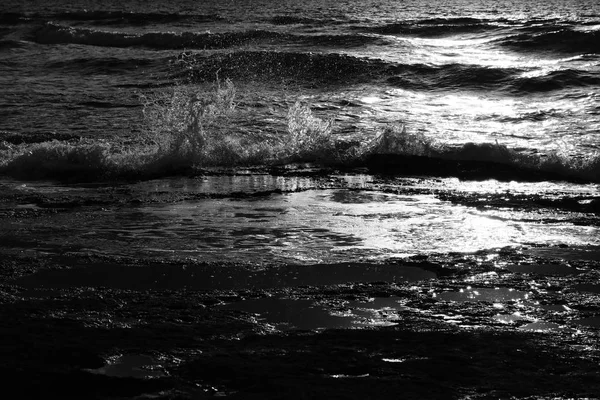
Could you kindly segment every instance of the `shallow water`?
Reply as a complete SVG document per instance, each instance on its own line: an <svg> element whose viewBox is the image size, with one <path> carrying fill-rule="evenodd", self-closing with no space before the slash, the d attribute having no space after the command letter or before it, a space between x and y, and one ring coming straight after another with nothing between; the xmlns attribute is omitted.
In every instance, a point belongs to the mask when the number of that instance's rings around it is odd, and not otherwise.
<svg viewBox="0 0 600 400"><path fill-rule="evenodd" d="M516 290L512 288L476 288L468 287L455 292L448 291L437 294L434 294L434 298L444 301L459 302L474 302L481 301L497 303L522 301L528 299L529 295L528 293Z"/></svg>
<svg viewBox="0 0 600 400"><path fill-rule="evenodd" d="M48 288L91 287L98 285L111 288L145 290L177 290L181 289L198 290L234 290L257 289L276 289L302 286L337 285L351 283L362 283L386 281L402 283L415 282L436 278L435 273L416 267L388 264L349 263L305 265L284 265L271 268L239 266L216 266L196 265L188 260L189 264L179 265L157 263L143 266L126 266L109 263L87 263L68 270L57 270L45 271L18 279L15 283L28 287L42 286ZM72 263L68 258L55 257L54 261L66 264ZM34 296L44 294L35 291L27 295Z"/></svg>
<svg viewBox="0 0 600 400"><path fill-rule="evenodd" d="M285 193L267 192L258 197L250 196L253 192L281 186L265 183L252 190L242 179L243 197L210 198L144 205L125 205L84 206L70 212L53 213L33 219L18 219L6 222L3 235L13 237L18 232L19 241L13 245L15 249L26 245L28 251L51 255L64 252L85 253L180 260L214 261L221 260L264 263L290 262L303 264L352 262L358 259L373 260L421 254L486 251L521 246L551 247L556 245L594 249L600 246L598 227L575 223L580 214L542 209L514 211L470 207L444 200L433 194L408 193L407 188L397 187L399 194L374 190L363 182L365 190L342 188L338 189L302 190L294 183ZM183 184L180 188L172 187L170 196L189 193L200 194L238 193L238 179L231 180L227 189L221 177L213 185L207 176L196 188ZM150 198L165 185L173 184L156 182L151 185L134 185L132 189L142 198ZM534 272L535 267L512 266L513 272ZM566 273L550 266L538 273ZM17 209L22 210L24 205L16 204ZM308 180L304 185L311 187Z"/></svg>
<svg viewBox="0 0 600 400"><path fill-rule="evenodd" d="M314 300L271 298L262 298L260 299L251 299L219 306L221 309L242 311L253 314L257 314L259 319L273 325L277 329L283 330L296 329L302 330L362 328L377 326L392 326L399 310L405 307L400 304L401 298L374 298L369 301L351 301L341 308L333 309L325 305L316 304Z"/></svg>
<svg viewBox="0 0 600 400"><path fill-rule="evenodd" d="M167 376L161 363L150 356L130 354L128 355L123 355L111 358L106 365L97 369L89 369L88 372L114 377L127 377L147 379L152 378L158 378Z"/></svg>

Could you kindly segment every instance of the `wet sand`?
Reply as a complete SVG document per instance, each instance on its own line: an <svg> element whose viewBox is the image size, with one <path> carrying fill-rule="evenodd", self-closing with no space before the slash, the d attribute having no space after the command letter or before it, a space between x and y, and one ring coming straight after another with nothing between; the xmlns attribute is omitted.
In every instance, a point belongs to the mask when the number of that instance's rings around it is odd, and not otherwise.
<svg viewBox="0 0 600 400"><path fill-rule="evenodd" d="M350 251L351 261L333 257L329 262L291 262L282 256L270 263L241 258L241 250L222 249L224 257L219 261L218 252L166 254L154 252L136 253L137 243L117 234L126 229L113 225L114 239L99 233L118 220L116 212L153 204L176 208L186 201L199 202L256 195L260 200L271 183L245 187L243 195L212 188L204 193L173 179L167 191L158 181L152 196L139 185L92 187L35 184L33 189L4 182L1 207L0 307L3 344L0 348L0 363L6 392L18 392L21 397L194 399L222 396L233 398L348 398L596 398L600 392L600 352L598 346L600 314L599 260L593 248L561 245L532 245L471 252L453 252L381 257L361 257ZM286 189L291 193L338 188L347 192L344 201L357 200L359 180L344 184L316 178ZM92 239L71 237L87 229ZM577 207L566 201L561 210ZM464 195L463 204L476 198ZM595 216L587 213L588 227ZM384 193L379 189L368 198Z"/></svg>

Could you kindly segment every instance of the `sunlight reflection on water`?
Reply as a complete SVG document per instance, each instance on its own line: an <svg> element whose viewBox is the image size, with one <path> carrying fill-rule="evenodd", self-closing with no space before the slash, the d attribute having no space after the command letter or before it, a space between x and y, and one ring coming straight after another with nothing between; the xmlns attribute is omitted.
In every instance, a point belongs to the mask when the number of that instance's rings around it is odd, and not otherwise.
<svg viewBox="0 0 600 400"><path fill-rule="evenodd" d="M217 200L142 208L139 219L131 220L127 231L129 235L151 241L165 239L164 245L170 243L174 251L183 250L202 253L225 248L237 257L248 255L257 256L257 251L264 257L291 258L305 262L323 262L343 259L355 253L387 256L417 253L450 252L469 252L527 243L560 243L564 242L586 244L593 240L595 227L583 230L568 223L548 225L520 219L527 217L496 211L483 211L442 201L430 195L416 195L406 196L366 191L323 190L269 196L258 203L251 200ZM160 229L148 231L145 226L149 220L155 220Z"/></svg>
<svg viewBox="0 0 600 400"><path fill-rule="evenodd" d="M38 251L51 252L53 248L67 248L91 252L154 257L263 262L297 262L302 263L341 262L422 254L492 250L508 246L537 245L547 246L562 245L580 247L600 245L598 227L573 225L568 214L557 214L553 210L520 211L469 207L443 200L429 194L399 194L360 189L370 182L368 177L346 178L348 186L356 189L331 189L269 194L239 198L202 198L198 200L105 209L80 213L58 214L46 219L12 222L6 229L21 229L21 236L26 243L28 231L35 239ZM205 181L181 182L173 181L148 183L134 189L149 191L148 196L181 193L201 194L206 190L232 190L235 182L212 183ZM238 178L240 185L259 191L286 183L268 178ZM489 182L477 184L481 193L488 190L535 191L537 185L515 187L511 184ZM453 180L442 180L435 185L452 190ZM309 187L315 183L300 181L295 182ZM462 188L469 192L469 184Z"/></svg>

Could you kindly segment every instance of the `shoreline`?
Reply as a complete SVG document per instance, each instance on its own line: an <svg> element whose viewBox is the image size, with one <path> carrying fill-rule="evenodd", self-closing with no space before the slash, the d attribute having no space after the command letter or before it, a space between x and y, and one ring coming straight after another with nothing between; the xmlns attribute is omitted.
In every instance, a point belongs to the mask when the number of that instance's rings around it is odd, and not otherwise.
<svg viewBox="0 0 600 400"><path fill-rule="evenodd" d="M225 396L233 398L304 398L312 396L338 398L379 398L393 394L408 398L488 398L590 397L600 392L600 352L596 346L599 330L569 323L569 329L538 332L522 329L529 321L506 323L495 320L489 303L474 301L435 301L430 292L456 293L463 284L466 271L456 259L453 265L418 258L411 263L436 272L437 279L427 281L351 283L334 285L214 290L172 289L116 289L101 285L93 286L65 285L61 289L46 285L43 281L1 279L3 336L15 338L15 346L2 348L3 371L9 387L19 390L22 395L90 396L94 398L140 398L143 394L160 399L186 399ZM352 305L394 300L401 306L376 308L376 315L390 323L349 329L295 329L271 323L255 313L236 310L235 306L252 299L270 299L277 297L315 302L341 315L358 311ZM14 271L31 277L33 263L43 270L74 271L96 261L91 256L71 260L71 266L54 264L42 258L3 257L3 272L10 263ZM527 286L527 281L508 272L496 277L483 265L469 272L480 280L469 283L475 288ZM537 284L547 292L537 294L535 299L558 304L575 299L569 290L561 299L555 296L565 276L536 276ZM597 271L591 269L580 284L597 282ZM507 312L520 309L519 302L506 301ZM560 313L546 310L546 319L556 321ZM587 308L597 301L597 294L587 300ZM144 263L120 267L143 269ZM31 384L21 387L24 378ZM249 266L220 267L234 269Z"/></svg>
<svg viewBox="0 0 600 400"><path fill-rule="evenodd" d="M2 245L0 255L0 332L10 340L0 348L0 365L9 389L28 397L118 399L198 399L214 397L276 399L331 398L344 399L400 397L405 398L594 398L600 391L600 285L600 265L593 246L538 241L532 244L459 252L418 252L414 255L395 256L393 251L374 252L358 239L371 237L369 231L345 234L340 225L323 226L309 235L296 237L297 250L350 246L342 252L323 251L327 261L310 262L288 248L278 258L265 251L278 243L264 242L272 229L274 240L293 238L315 209L329 214L330 222L352 217L366 225L369 217L380 228L391 221L396 236L411 216L424 212L414 208L420 204L429 216L447 208L458 209L468 216L486 209L509 210L517 222L546 213L554 219L531 225L547 231L562 226L595 229L598 225L594 190L585 185L548 183L541 193L537 183L467 182L439 179L323 175L312 172L306 176L236 175L172 179L116 185L65 185L3 181L0 212ZM199 235L201 228L221 225L218 218L229 221L229 236L255 240L230 247L219 229ZM176 255L142 250L154 242L182 250ZM249 257L250 246L262 248L262 259ZM205 245L187 250L191 238Z"/></svg>

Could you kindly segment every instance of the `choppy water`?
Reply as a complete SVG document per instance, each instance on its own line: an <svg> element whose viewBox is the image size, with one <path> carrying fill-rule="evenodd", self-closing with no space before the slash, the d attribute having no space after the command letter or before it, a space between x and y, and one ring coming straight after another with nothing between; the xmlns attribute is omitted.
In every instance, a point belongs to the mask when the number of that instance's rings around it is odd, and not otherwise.
<svg viewBox="0 0 600 400"><path fill-rule="evenodd" d="M3 251L48 256L82 254L161 260L229 261L268 264L336 264L360 261L370 263L406 256L483 252L497 258L500 248L518 255L524 251L551 261L597 260L600 167L600 3L593 1L436 1L274 1L262 0L141 2L137 1L4 1L0 6L0 171L2 175ZM181 85L206 88L229 79L236 85L235 113L215 124L215 135L235 135L237 154L221 156L222 142L192 155L184 154L175 166L164 167L171 158L133 158L156 121L145 117L144 99ZM290 158L276 156L285 146L289 108L299 99L309 104L316 118L331 121L336 151L358 143L369 150L338 163L327 160L329 140L306 148L301 160L318 164L315 170L280 166ZM210 171L194 170L204 156L226 169L250 163L259 169ZM390 278L365 266L366 275L352 273L356 280ZM40 178L87 182L82 186L28 180ZM243 152L263 145L264 156L242 156ZM344 282L338 275L334 279L323 284ZM284 147L271 144L281 136ZM387 130L396 123L404 128Z"/></svg>
<svg viewBox="0 0 600 400"><path fill-rule="evenodd" d="M245 121L250 130L275 130L286 112L284 105L297 98L308 98L321 115L338 120L336 132L372 135L375 128L389 122L403 121L410 132L419 132L444 144L499 143L520 151L546 154L557 150L573 158L594 156L598 150L600 126L598 89L600 85L600 6L594 1L556 1L539 5L517 1L481 2L455 0L442 2L266 1L176 1L158 5L132 1L116 2L3 2L0 21L2 135L12 143L51 137L112 137L140 129L141 111L138 95L157 85L172 85L181 72L175 62L185 50L196 61L190 79L197 81L231 78L240 88L241 107L251 111L255 121Z"/></svg>

